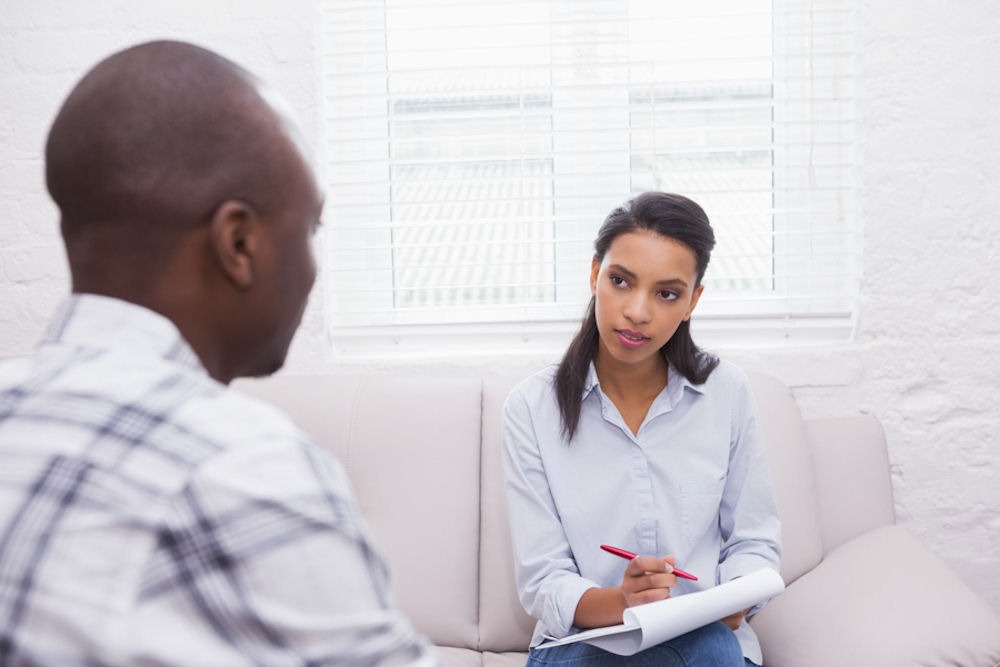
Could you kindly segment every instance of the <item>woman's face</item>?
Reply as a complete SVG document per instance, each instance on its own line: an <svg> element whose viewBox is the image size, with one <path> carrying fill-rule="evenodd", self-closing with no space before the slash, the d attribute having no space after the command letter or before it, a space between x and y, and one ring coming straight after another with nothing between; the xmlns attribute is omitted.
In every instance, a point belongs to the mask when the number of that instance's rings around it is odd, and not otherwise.
<svg viewBox="0 0 1000 667"><path fill-rule="evenodd" d="M601 262L594 260L591 275L591 290L595 300L595 313L600 338L599 359L632 365L664 363L658 350L673 336L681 322L689 319L703 290L701 285L696 286L696 255L690 247L675 240L644 229L620 235L613 240Z"/></svg>

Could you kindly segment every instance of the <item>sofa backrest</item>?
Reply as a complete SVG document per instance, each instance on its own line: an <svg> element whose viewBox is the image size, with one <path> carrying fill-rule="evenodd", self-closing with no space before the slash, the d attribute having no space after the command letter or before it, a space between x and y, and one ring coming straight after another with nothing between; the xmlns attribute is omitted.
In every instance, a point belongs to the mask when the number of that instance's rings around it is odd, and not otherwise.
<svg viewBox="0 0 1000 667"><path fill-rule="evenodd" d="M858 416L811 419L806 422L806 432L814 468L824 554L868 531L896 523L889 462L884 430L878 419L871 415Z"/></svg>
<svg viewBox="0 0 1000 667"><path fill-rule="evenodd" d="M518 599L514 574L514 561L503 482L504 476L502 465L502 408L508 394L522 377L486 377L483 383L483 481L482 486L483 502L481 556L482 605L481 616L483 630L481 639L484 650L501 652L506 651L526 650L531 638L535 622L524 610Z"/></svg>
<svg viewBox="0 0 1000 667"><path fill-rule="evenodd" d="M509 391L523 376L483 375L445 370L430 374L418 372L374 372L362 375L287 376L236 383L238 388L278 405L345 465L373 537L390 562L397 601L414 625L438 645L500 652L526 650L534 623L521 608L516 595L511 544L503 489L501 409ZM788 583L816 565L822 557L821 532L812 467L801 414L789 390L775 378L751 373L750 377L765 440L783 527L782 574Z"/></svg>
<svg viewBox="0 0 1000 667"><path fill-rule="evenodd" d="M357 387L350 421L343 427L348 446L345 462L363 513L369 523L375 540L389 558L393 574L393 587L400 606L417 627L439 645L475 648L478 642L480 492L481 384L478 377L460 376L435 377L431 382L424 376L375 376L364 379Z"/></svg>
<svg viewBox="0 0 1000 667"><path fill-rule="evenodd" d="M816 482L804 424L800 410L789 388L774 377L757 373L748 373L749 378L766 447L774 491L782 523L782 542L781 573L787 585L817 565L823 558L822 530L816 492Z"/></svg>
<svg viewBox="0 0 1000 667"><path fill-rule="evenodd" d="M451 374L373 373L367 375L277 376L263 380L240 380L235 388L269 401L285 411L324 448L332 452L344 464L374 541L389 562L396 601L415 627L439 646L478 648L479 592L481 381L478 376Z"/></svg>

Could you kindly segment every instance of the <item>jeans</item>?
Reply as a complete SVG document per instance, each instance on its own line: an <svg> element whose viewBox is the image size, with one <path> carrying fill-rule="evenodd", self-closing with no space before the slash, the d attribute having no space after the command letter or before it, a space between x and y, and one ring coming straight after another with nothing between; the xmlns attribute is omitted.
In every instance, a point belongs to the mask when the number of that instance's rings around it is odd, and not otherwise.
<svg viewBox="0 0 1000 667"><path fill-rule="evenodd" d="M738 640L728 626L719 621L705 626L630 656L621 656L581 642L543 649L531 649L526 667L556 666L561 667L654 667L751 667L754 663L744 659Z"/></svg>

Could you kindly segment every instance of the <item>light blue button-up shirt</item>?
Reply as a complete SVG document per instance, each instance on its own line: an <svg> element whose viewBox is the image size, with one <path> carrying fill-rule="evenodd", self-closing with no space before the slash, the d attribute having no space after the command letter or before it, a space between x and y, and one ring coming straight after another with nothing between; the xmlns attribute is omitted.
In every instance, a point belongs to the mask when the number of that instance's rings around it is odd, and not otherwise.
<svg viewBox="0 0 1000 667"><path fill-rule="evenodd" d="M506 489L515 555L516 576L520 599L528 613L538 620L532 642L533 647L546 636L561 637L573 631L574 612L582 594L591 587L619 586L627 562L600 549L601 543L614 545L644 555L676 555L677 566L698 576L698 582L679 579L672 596L700 590L768 566L778 570L780 526L752 398L744 371L722 361L703 385L692 384L671 367L667 385L652 404L636 435L631 432L614 403L602 392L592 363L584 391L579 426L572 443L565 440L554 389L555 366L525 380L509 394L504 409L504 428ZM746 657L761 663L759 644L751 628L745 622L737 632Z"/></svg>

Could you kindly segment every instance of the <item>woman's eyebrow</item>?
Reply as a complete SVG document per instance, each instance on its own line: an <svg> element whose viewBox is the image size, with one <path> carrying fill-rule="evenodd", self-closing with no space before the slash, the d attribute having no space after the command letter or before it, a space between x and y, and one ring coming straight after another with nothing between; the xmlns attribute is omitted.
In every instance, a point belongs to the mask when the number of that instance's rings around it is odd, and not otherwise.
<svg viewBox="0 0 1000 667"><path fill-rule="evenodd" d="M676 286L689 287L688 282L681 278L670 278L656 281L654 284L658 286ZM631 279L635 279L637 275L625 267L619 264L611 264L609 269L622 274L627 278Z"/></svg>
<svg viewBox="0 0 1000 667"><path fill-rule="evenodd" d="M688 287L688 282L680 278L674 278L672 279L666 279L658 281L655 284L658 286L677 286Z"/></svg>
<svg viewBox="0 0 1000 667"><path fill-rule="evenodd" d="M608 268L613 271L620 273L625 274L625 277L631 278L635 278L637 275L625 267L619 264L611 264Z"/></svg>

